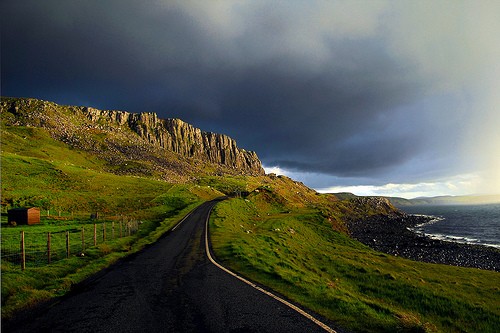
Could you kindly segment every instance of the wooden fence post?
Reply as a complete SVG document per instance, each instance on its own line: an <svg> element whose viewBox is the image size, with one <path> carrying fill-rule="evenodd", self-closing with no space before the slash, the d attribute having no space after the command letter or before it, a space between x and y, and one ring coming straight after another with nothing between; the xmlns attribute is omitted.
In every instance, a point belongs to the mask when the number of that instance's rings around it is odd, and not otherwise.
<svg viewBox="0 0 500 333"><path fill-rule="evenodd" d="M66 255L68 259L70 256L70 235L69 231L66 231Z"/></svg>
<svg viewBox="0 0 500 333"><path fill-rule="evenodd" d="M47 234L47 263L50 264L51 262L51 234L49 231Z"/></svg>
<svg viewBox="0 0 500 333"><path fill-rule="evenodd" d="M93 238L94 242L94 246L98 245L97 244L97 224L94 224L94 234Z"/></svg>
<svg viewBox="0 0 500 333"><path fill-rule="evenodd" d="M21 251L21 269L24 270L25 270L26 264L25 247L25 236L24 231L21 231L20 249Z"/></svg>
<svg viewBox="0 0 500 333"><path fill-rule="evenodd" d="M81 236L82 246L82 252L86 251L85 250L85 241L84 226L82 226Z"/></svg>

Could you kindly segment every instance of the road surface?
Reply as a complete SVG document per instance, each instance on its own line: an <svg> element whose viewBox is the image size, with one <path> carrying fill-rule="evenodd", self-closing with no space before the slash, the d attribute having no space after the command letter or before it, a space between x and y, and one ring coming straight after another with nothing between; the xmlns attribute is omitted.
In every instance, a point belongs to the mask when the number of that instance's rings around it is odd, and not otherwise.
<svg viewBox="0 0 500 333"><path fill-rule="evenodd" d="M321 327L282 303L248 285L214 265L207 257L205 243L205 224L212 208L218 201L211 201L201 205L171 231L154 244L114 265L78 286L76 290L51 305L47 305L11 322L4 323L2 331L7 332L326 332Z"/></svg>

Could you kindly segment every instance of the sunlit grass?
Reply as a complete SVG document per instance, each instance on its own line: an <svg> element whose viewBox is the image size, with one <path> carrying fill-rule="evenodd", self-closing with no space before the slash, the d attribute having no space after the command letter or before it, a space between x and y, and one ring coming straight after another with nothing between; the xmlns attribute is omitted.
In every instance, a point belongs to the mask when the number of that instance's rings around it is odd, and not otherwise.
<svg viewBox="0 0 500 333"><path fill-rule="evenodd" d="M218 204L211 220L212 243L218 259L224 264L254 280L270 287L297 302L350 329L362 332L377 332L400 331L424 332L445 331L496 332L500 324L500 310L498 306L500 297L500 274L489 271L415 262L375 252L342 233L333 230L331 223L312 210L304 209L287 210L275 202L265 203L260 193L245 199L234 199Z"/></svg>
<svg viewBox="0 0 500 333"><path fill-rule="evenodd" d="M53 215L62 215L66 220L43 220L44 226L2 228L2 232L18 233L21 228L44 231L86 223L90 212L97 212L110 216L122 214L141 220L143 224L136 235L87 249L85 257L71 257L43 267L28 267L24 272L8 262L2 262L2 317L8 317L18 310L65 293L82 280L123 257L155 241L200 202L225 194L251 193L246 199L233 199L217 204L210 225L215 254L222 263L352 330L364 332L404 331L409 332L495 332L500 325L499 291L500 275L494 272L414 262L378 253L348 237L343 222L346 217L380 213L372 207L359 207L330 195L321 195L299 183L283 177L208 176L202 173L191 183L175 184L156 180L152 177L113 175L107 162L52 139L46 130L34 128L11 127L2 131L2 213L11 207L37 206ZM117 165L123 170L135 165Z"/></svg>
<svg viewBox="0 0 500 333"><path fill-rule="evenodd" d="M55 261L49 265L36 267L29 264L24 272L19 266L2 259L2 318L8 317L21 309L30 307L40 302L68 292L72 286L121 258L134 252L155 241L191 210L203 201L217 197L222 194L211 187L192 184L174 184L146 177L117 175L106 171L105 162L84 152L72 149L68 146L51 138L47 131L38 128L11 127L1 132L2 146L2 246L19 249L19 232L24 229L27 245L43 249L47 239L46 233L68 230L81 230L83 225L96 222L90 220L90 214L98 212L104 220L98 220L97 223L122 216L143 222L135 235L113 240L109 234L106 243L86 247L84 257L71 256L67 259ZM32 206L41 208L42 221L41 225L8 227L5 213L9 208ZM53 247L65 242L64 237L53 237ZM78 247L79 234L75 233L72 243Z"/></svg>

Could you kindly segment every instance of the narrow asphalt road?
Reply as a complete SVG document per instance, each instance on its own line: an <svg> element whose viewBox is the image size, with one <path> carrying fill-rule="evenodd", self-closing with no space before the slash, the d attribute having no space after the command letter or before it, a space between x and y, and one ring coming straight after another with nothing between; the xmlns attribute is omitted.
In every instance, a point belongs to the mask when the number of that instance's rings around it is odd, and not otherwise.
<svg viewBox="0 0 500 333"><path fill-rule="evenodd" d="M117 263L108 269L81 284L78 289L49 306L45 306L24 317L5 324L2 331L7 332L325 332L325 330L307 318L278 301L264 294L225 272L211 262L207 257L205 246L205 222L217 200L202 204L196 209L177 227L150 247Z"/></svg>

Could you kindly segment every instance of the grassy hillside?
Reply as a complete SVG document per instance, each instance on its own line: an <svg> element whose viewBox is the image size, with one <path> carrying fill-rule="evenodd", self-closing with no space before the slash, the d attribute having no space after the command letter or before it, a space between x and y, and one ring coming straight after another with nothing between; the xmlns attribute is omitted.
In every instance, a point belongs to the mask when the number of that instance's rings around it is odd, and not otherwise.
<svg viewBox="0 0 500 333"><path fill-rule="evenodd" d="M340 226L332 227L347 214L369 214L370 207L361 208L345 201L334 201L324 196L317 196L316 200L307 203L295 190L295 183L283 178L268 183L265 191L254 192L245 199L233 199L219 204L215 209L210 226L214 251L220 262L256 281L268 286L298 303L302 304L349 329L361 332L496 332L500 324L500 310L497 305L500 295L500 275L494 272L415 262L376 252L347 236Z"/></svg>
<svg viewBox="0 0 500 333"><path fill-rule="evenodd" d="M66 106L35 99L26 99L1 97L0 118L3 130L14 135L20 135L21 140L16 140L19 145L17 149L23 150L24 144L36 145L43 150L48 138L58 142L61 146L74 151L80 151L92 160L99 160L99 170L120 175L132 175L164 180L173 183L180 183L194 180L206 175L231 175L246 174L245 170L240 169L233 165L220 164L203 159L203 154L197 158L190 158L174 149L162 147L159 142L152 140L159 136L168 141L169 136L164 137L165 129L158 124L147 124L141 120L136 121L134 129L129 126L127 122L122 123L116 111L103 112L100 116L91 116L84 107ZM200 144L192 141L188 133L180 132L175 142L180 146L186 144L196 148ZM214 143L207 154L214 155L222 155L228 152L220 151L226 147ZM32 130L39 133L46 132L40 136L30 141ZM197 133L197 130L185 124L187 128ZM148 113L152 120L157 118ZM41 142L29 142L41 139ZM49 156L51 152L46 152L45 156ZM3 141L10 142L10 138ZM23 131L28 132L24 136ZM37 156L43 155L43 151Z"/></svg>
<svg viewBox="0 0 500 333"><path fill-rule="evenodd" d="M101 160L94 158L83 152L70 149L65 145L50 138L47 132L41 129L13 127L6 131L2 131L2 207L3 211L11 207L28 206L35 206L45 210L72 212L98 212L111 214L122 213L127 214L147 209L156 205L154 199L172 188L173 184L159 181L149 178L133 176L121 176L103 171L105 162ZM130 200L132 192L135 200Z"/></svg>
<svg viewBox="0 0 500 333"><path fill-rule="evenodd" d="M23 273L18 266L2 260L2 317L10 316L13 312L66 292L76 283L110 264L119 258L129 254L154 241L199 203L223 195L213 187L186 183L170 183L141 175L119 175L109 171L109 161L99 158L88 152L72 149L68 145L53 139L45 129L31 127L1 126L1 178L2 246L6 246L10 235L19 235L19 230L25 230L27 235L37 234L62 228L75 227L89 222L90 213L98 212L102 217L122 215L143 221L137 234L107 243L96 248L87 249L85 257L71 257L44 267L28 267ZM9 208L28 206L41 207L42 225L8 227L6 213Z"/></svg>
<svg viewBox="0 0 500 333"><path fill-rule="evenodd" d="M493 272L414 262L376 252L349 237L345 221L378 214L397 214L392 206L382 199L357 197L347 194L320 194L287 177L265 176L257 177L229 176L214 166L183 158L173 153L151 150L125 133L114 131L85 133L70 137L86 140L81 149L55 139L47 129L15 125L13 114L3 114L1 132L1 190L2 234L18 233L21 228L32 231L49 226L7 227L5 213L10 207L40 206L43 215L62 215L63 219L49 219L43 216L41 221L55 228L62 224L86 223L90 213L98 212L104 216L123 214L145 221L138 233L88 250L85 257L71 257L44 267L29 267L23 272L8 262L2 260L2 317L6 317L21 309L67 292L76 283L120 258L154 241L200 202L225 194L242 195L216 205L210 224L211 236L215 252L220 261L250 278L274 289L290 298L354 331L367 332L401 331L406 332L495 332L500 325L499 297L500 274ZM55 120L49 117L43 121L55 121L63 110L53 109Z"/></svg>

